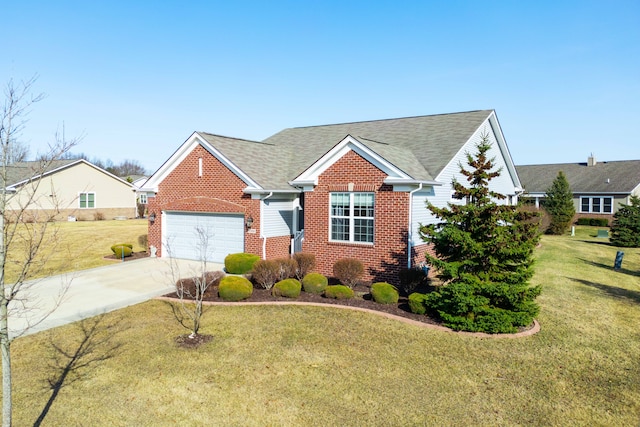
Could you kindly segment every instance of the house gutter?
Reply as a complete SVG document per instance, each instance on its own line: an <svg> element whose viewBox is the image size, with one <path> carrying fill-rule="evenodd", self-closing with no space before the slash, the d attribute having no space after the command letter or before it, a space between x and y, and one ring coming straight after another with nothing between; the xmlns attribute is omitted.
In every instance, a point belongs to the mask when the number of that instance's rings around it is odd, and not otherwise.
<svg viewBox="0 0 640 427"><path fill-rule="evenodd" d="M262 239L262 259L266 261L266 237L264 234L264 224L262 223L264 219L263 210L263 202L273 196L274 192L272 190L267 196L262 199L261 198L260 207L260 236Z"/></svg>
<svg viewBox="0 0 640 427"><path fill-rule="evenodd" d="M412 218L413 194L418 191L419 191L423 188L423 184L424 183L420 182L418 188L409 192L409 228L407 245L408 251L407 268L411 269L412 263L412 256L411 252L412 248L412 239L413 235Z"/></svg>

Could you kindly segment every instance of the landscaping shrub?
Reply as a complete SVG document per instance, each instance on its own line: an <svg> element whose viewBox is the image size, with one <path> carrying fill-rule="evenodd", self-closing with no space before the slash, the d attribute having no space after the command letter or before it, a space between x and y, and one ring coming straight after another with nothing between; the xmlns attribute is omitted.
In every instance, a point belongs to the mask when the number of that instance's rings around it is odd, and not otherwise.
<svg viewBox="0 0 640 427"><path fill-rule="evenodd" d="M94 220L96 221L100 221L105 220L105 216L104 213L100 212L96 212L95 214L94 212Z"/></svg>
<svg viewBox="0 0 640 427"><path fill-rule="evenodd" d="M138 244L144 248L145 248L145 251L148 247L148 234L145 234L138 236Z"/></svg>
<svg viewBox="0 0 640 427"><path fill-rule="evenodd" d="M396 288L392 285L388 283L384 282L376 282L371 287L371 294L373 298L376 303L385 304L394 304L398 303L399 294Z"/></svg>
<svg viewBox="0 0 640 427"><path fill-rule="evenodd" d="M599 226L603 227L607 227L609 226L609 222L607 218L595 218L581 217L583 218L578 218L576 224L578 225Z"/></svg>
<svg viewBox="0 0 640 427"><path fill-rule="evenodd" d="M411 312L415 314L419 314L421 315L426 314L427 309L425 305L425 301L428 295L425 294L417 293L413 293L409 295L408 300L409 307Z"/></svg>
<svg viewBox="0 0 640 427"><path fill-rule="evenodd" d="M196 288L196 284L200 289L200 293L205 288L204 296L206 297L214 295L215 286L218 286L221 280L225 276L224 272L218 271L205 272L204 279L206 283L203 287L202 283L203 277L192 277L179 279L176 283L176 288L179 293L190 299L194 299L197 293Z"/></svg>
<svg viewBox="0 0 640 427"><path fill-rule="evenodd" d="M425 272L420 268L416 268L406 269L401 269L399 273L400 287L406 296L411 293L421 284L427 279Z"/></svg>
<svg viewBox="0 0 640 427"><path fill-rule="evenodd" d="M254 264L261 258L257 255L248 253L238 253L234 254L230 254L226 256L224 261L226 273L235 274L245 274L251 271Z"/></svg>
<svg viewBox="0 0 640 427"><path fill-rule="evenodd" d="M324 293L325 297L329 298L340 299L349 299L354 297L354 291L350 288L346 286L342 285L332 285L326 287Z"/></svg>
<svg viewBox="0 0 640 427"><path fill-rule="evenodd" d="M119 258L131 256L131 255L133 251L133 245L131 244L117 244L112 246L111 245L111 249L114 254L116 258Z"/></svg>
<svg viewBox="0 0 640 427"><path fill-rule="evenodd" d="M295 253L292 257L296 263L296 270L295 274L298 280L301 280L316 267L316 259L314 254L310 253L298 252L300 253Z"/></svg>
<svg viewBox="0 0 640 427"><path fill-rule="evenodd" d="M276 282L280 279L280 264L274 260L258 260L253 266L251 273L252 279L254 283L267 290L271 289Z"/></svg>
<svg viewBox="0 0 640 427"><path fill-rule="evenodd" d="M328 285L328 279L323 275L319 273L307 273L302 280L302 285L305 292L315 294L322 294L325 290Z"/></svg>
<svg viewBox="0 0 640 427"><path fill-rule="evenodd" d="M222 278L219 285L218 290L219 297L226 301L240 301L251 296L253 291L253 287L250 281L244 277L236 276L227 276Z"/></svg>
<svg viewBox="0 0 640 427"><path fill-rule="evenodd" d="M611 236L610 241L614 246L625 247L640 247L640 198L636 196L631 196L630 204L621 204L619 210L614 214L614 218L611 230Z"/></svg>
<svg viewBox="0 0 640 427"><path fill-rule="evenodd" d="M296 269L297 268L295 259L290 258L281 258L275 260L279 267L279 280L284 280L290 278L295 277Z"/></svg>
<svg viewBox="0 0 640 427"><path fill-rule="evenodd" d="M291 278L289 279L281 280L274 285L272 292L272 296L277 296L291 298L296 298L300 295L301 291L301 283L295 279Z"/></svg>
<svg viewBox="0 0 640 427"><path fill-rule="evenodd" d="M335 262L333 268L333 274L339 281L341 283L351 288L355 286L364 273L364 266L360 260L351 258L344 258Z"/></svg>

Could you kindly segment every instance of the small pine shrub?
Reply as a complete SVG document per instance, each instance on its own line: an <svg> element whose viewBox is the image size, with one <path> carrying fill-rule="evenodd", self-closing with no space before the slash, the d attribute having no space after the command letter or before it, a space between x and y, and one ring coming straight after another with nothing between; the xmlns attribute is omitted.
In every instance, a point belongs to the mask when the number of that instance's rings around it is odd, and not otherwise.
<svg viewBox="0 0 640 427"><path fill-rule="evenodd" d="M241 301L251 296L253 291L253 287L250 281L244 277L236 276L226 276L220 280L218 291L219 297L226 301Z"/></svg>
<svg viewBox="0 0 640 427"><path fill-rule="evenodd" d="M272 290L272 295L274 296L292 298L296 298L300 295L301 291L301 283L295 279L291 278L289 279L281 280L275 284Z"/></svg>
<svg viewBox="0 0 640 427"><path fill-rule="evenodd" d="M322 294L325 290L328 285L328 279L323 275L319 273L307 273L302 280L303 288L305 292L315 294Z"/></svg>
<svg viewBox="0 0 640 427"><path fill-rule="evenodd" d="M342 285L332 285L326 287L324 293L325 297L329 298L338 299L349 299L354 297L354 291L350 288L346 286Z"/></svg>
<svg viewBox="0 0 640 427"><path fill-rule="evenodd" d="M376 303L385 304L394 304L398 303L399 295L398 290L392 285L388 283L384 282L376 282L371 287L371 294L373 298Z"/></svg>
<svg viewBox="0 0 640 427"><path fill-rule="evenodd" d="M360 260L351 258L345 258L339 260L334 263L333 270L334 276L342 283L350 288L352 288L356 286L359 280L364 274L364 266Z"/></svg>
<svg viewBox="0 0 640 427"><path fill-rule="evenodd" d="M261 258L257 255L248 253L238 253L234 254L230 254L226 256L224 261L226 273L235 274L245 274L251 271L254 264Z"/></svg>
<svg viewBox="0 0 640 427"><path fill-rule="evenodd" d="M426 314L427 309L425 305L425 302L427 295L419 293L411 293L408 298L408 304L411 312L415 314L419 314L421 315Z"/></svg>
<svg viewBox="0 0 640 427"><path fill-rule="evenodd" d="M251 273L252 279L254 283L263 288L268 290L272 288L275 283L280 279L280 264L274 260L258 260L253 266Z"/></svg>
<svg viewBox="0 0 640 427"><path fill-rule="evenodd" d="M301 280L316 267L316 259L314 254L310 253L298 252L300 253L295 253L292 257L296 264L296 270L295 274L298 280Z"/></svg>
<svg viewBox="0 0 640 427"><path fill-rule="evenodd" d="M114 254L116 258L119 258L131 256L131 255L133 251L133 245L131 244L117 244L112 246L111 245L111 249Z"/></svg>

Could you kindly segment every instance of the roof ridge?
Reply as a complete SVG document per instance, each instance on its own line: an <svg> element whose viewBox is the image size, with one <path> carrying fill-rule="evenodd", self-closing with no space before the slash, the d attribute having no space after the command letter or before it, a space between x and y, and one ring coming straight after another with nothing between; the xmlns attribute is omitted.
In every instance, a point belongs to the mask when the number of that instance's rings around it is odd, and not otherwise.
<svg viewBox="0 0 640 427"><path fill-rule="evenodd" d="M466 114L487 111L487 112L494 111L493 109L486 109L482 110L473 110L460 112L444 113L427 115L423 115L400 117L395 118L379 119L357 121L349 122L335 123L320 125L316 125L293 127L287 129L301 129L314 128L334 126L349 125L367 123L381 122L412 119L443 116L450 115Z"/></svg>
<svg viewBox="0 0 640 427"><path fill-rule="evenodd" d="M225 135L216 134L204 131L198 131L197 133L203 134L211 136L216 137L241 141L255 143L267 145L272 145L274 144L265 143L262 141L251 140L243 138L227 136Z"/></svg>

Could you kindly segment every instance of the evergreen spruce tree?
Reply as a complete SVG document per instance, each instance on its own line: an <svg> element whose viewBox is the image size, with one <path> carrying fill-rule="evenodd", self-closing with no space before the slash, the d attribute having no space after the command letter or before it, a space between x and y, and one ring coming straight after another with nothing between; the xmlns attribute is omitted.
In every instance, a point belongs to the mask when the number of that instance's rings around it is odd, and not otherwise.
<svg viewBox="0 0 640 427"><path fill-rule="evenodd" d="M559 171L550 188L547 188L544 207L551 217L551 222L547 230L547 234L561 235L567 231L575 214L575 208L573 202L573 194L569 184L563 172Z"/></svg>
<svg viewBox="0 0 640 427"><path fill-rule="evenodd" d="M506 197L489 189L489 181L500 175L500 170L494 170L493 159L487 159L487 153L491 146L486 137L477 145L477 152L474 157L467 153L467 162L471 169L467 171L461 164L461 172L467 179L468 187L454 180L454 198L465 203L450 203L445 209L429 204L428 209L443 222L436 224L420 226L420 234L423 240L433 245L436 256L427 255L426 261L438 271L438 277L447 284L424 297L424 303L429 313L438 317L448 326L456 330L481 331L492 333L508 333L516 331L518 327L530 325L540 309L534 300L540 294L540 287L531 287L528 282L532 276L533 253L539 238L536 221L531 220L538 214L519 210L516 206L496 203Z"/></svg>
<svg viewBox="0 0 640 427"><path fill-rule="evenodd" d="M619 210L614 214L614 218L611 230L610 242L615 246L624 247L640 247L640 198L636 196L631 196L630 205L622 204Z"/></svg>

